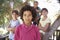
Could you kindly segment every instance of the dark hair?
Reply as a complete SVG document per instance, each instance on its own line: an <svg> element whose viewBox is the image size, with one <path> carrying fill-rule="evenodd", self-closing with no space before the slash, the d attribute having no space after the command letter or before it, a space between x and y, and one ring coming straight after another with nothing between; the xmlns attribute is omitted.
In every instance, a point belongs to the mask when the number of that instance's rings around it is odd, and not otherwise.
<svg viewBox="0 0 60 40"><path fill-rule="evenodd" d="M47 12L49 11L45 8L44 7L41 11L41 13L45 10Z"/></svg>
<svg viewBox="0 0 60 40"><path fill-rule="evenodd" d="M33 19L32 17L32 21L34 21L36 17L36 10L32 7L28 5L26 5L23 7L22 8L20 11L20 15L22 20L23 20L23 15L24 11L31 11Z"/></svg>
<svg viewBox="0 0 60 40"><path fill-rule="evenodd" d="M18 11L17 10L13 10L12 13L13 14L14 13L18 15L19 15Z"/></svg>
<svg viewBox="0 0 60 40"><path fill-rule="evenodd" d="M49 11L45 8L42 8L41 13L42 16L42 12L45 10L47 12Z"/></svg>
<svg viewBox="0 0 60 40"><path fill-rule="evenodd" d="M38 3L38 1L34 1L34 3Z"/></svg>

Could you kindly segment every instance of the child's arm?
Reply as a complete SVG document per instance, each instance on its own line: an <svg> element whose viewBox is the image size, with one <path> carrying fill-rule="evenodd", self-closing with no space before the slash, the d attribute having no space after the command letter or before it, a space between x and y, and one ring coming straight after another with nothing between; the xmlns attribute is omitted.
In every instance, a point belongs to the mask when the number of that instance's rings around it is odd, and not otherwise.
<svg viewBox="0 0 60 40"><path fill-rule="evenodd" d="M12 28L11 29L11 30L14 34L16 27Z"/></svg>
<svg viewBox="0 0 60 40"><path fill-rule="evenodd" d="M14 28L12 28L13 33L14 32L16 28L15 26Z"/></svg>
<svg viewBox="0 0 60 40"><path fill-rule="evenodd" d="M45 33L50 25L50 23L48 23L44 26L46 27L42 27L40 23L39 24L39 29L44 31Z"/></svg>
<svg viewBox="0 0 60 40"><path fill-rule="evenodd" d="M40 10L37 10L36 8L36 10L39 14Z"/></svg>
<svg viewBox="0 0 60 40"><path fill-rule="evenodd" d="M50 23L47 23L45 26L45 28L44 26L42 30L45 32L49 30L46 30L50 27Z"/></svg>
<svg viewBox="0 0 60 40"><path fill-rule="evenodd" d="M15 32L13 31L15 31L15 27L13 28L10 27L10 24L7 29L9 31Z"/></svg>
<svg viewBox="0 0 60 40"><path fill-rule="evenodd" d="M17 27L15 31L15 33L14 40L19 40L19 33L20 35L19 31L20 31L18 27Z"/></svg>
<svg viewBox="0 0 60 40"><path fill-rule="evenodd" d="M7 28L8 31L13 31L11 30L12 28L10 26L10 24Z"/></svg>
<svg viewBox="0 0 60 40"><path fill-rule="evenodd" d="M43 29L43 28L39 22L38 28L41 30Z"/></svg>

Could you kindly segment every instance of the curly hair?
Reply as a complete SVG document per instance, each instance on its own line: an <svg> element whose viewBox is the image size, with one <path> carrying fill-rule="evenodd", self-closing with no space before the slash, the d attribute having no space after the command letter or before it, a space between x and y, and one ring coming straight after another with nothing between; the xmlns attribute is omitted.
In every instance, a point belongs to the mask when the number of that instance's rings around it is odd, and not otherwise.
<svg viewBox="0 0 60 40"><path fill-rule="evenodd" d="M26 11L30 11L32 14L32 18L33 16L32 21L34 21L37 15L36 14L36 10L32 7L28 5L25 5L25 7L24 5L20 11L20 15L22 20L23 20L23 13Z"/></svg>

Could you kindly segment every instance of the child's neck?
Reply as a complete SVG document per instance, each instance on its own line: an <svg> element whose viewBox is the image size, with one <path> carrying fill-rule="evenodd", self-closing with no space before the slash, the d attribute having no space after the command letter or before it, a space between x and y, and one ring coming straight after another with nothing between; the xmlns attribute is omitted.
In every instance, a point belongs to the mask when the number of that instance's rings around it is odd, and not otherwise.
<svg viewBox="0 0 60 40"><path fill-rule="evenodd" d="M23 23L27 26L31 26L32 23Z"/></svg>
<svg viewBox="0 0 60 40"><path fill-rule="evenodd" d="M45 18L47 18L47 16L42 17Z"/></svg>
<svg viewBox="0 0 60 40"><path fill-rule="evenodd" d="M14 21L18 19L13 19Z"/></svg>
<svg viewBox="0 0 60 40"><path fill-rule="evenodd" d="M48 17L46 16L44 16L43 19L43 21Z"/></svg>

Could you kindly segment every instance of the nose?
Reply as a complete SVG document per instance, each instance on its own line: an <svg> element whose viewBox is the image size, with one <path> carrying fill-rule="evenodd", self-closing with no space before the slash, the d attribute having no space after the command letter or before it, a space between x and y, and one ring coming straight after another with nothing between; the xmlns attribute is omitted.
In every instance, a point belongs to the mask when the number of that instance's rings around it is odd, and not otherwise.
<svg viewBox="0 0 60 40"><path fill-rule="evenodd" d="M30 16L26 16L26 19L30 18L28 17Z"/></svg>

